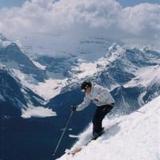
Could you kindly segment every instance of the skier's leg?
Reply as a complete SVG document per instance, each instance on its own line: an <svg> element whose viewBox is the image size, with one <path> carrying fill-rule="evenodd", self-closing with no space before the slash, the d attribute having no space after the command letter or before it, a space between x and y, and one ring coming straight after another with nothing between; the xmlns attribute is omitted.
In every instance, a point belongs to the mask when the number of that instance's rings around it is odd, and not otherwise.
<svg viewBox="0 0 160 160"><path fill-rule="evenodd" d="M93 125L93 134L95 133L99 133L97 132L101 131L102 127L102 124L100 119L101 115L101 109L102 108L98 107L97 108L92 121Z"/></svg>
<svg viewBox="0 0 160 160"><path fill-rule="evenodd" d="M98 107L97 106L97 110L96 110L92 123L93 121L93 136L94 134L95 133L101 133L103 129L102 126L102 121L106 115L106 114L110 112L113 107L112 105L106 105Z"/></svg>
<svg viewBox="0 0 160 160"><path fill-rule="evenodd" d="M102 122L105 116L113 109L113 105L106 105L102 106L101 114L100 119L102 125Z"/></svg>

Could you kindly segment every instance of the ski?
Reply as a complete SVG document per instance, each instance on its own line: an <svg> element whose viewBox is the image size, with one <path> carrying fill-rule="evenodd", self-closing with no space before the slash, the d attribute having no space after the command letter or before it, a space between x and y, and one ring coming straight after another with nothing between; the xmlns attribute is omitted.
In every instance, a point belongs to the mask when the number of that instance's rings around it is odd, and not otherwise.
<svg viewBox="0 0 160 160"><path fill-rule="evenodd" d="M95 141L100 137L101 137L101 134L102 136L105 132L104 130L99 136L95 138L96 137L93 137L84 145L74 149L75 150L69 151L71 150L66 150L66 153L69 155L75 156L76 154L80 152L83 148L84 147L86 147L90 142Z"/></svg>
<svg viewBox="0 0 160 160"><path fill-rule="evenodd" d="M68 150L65 152L69 155L75 156L75 155L81 151L82 151L82 149L88 145L93 141L94 141L98 140L101 136L108 132L113 126L117 125L122 121L119 121L110 125L106 128L96 137L92 137L83 145L72 150Z"/></svg>

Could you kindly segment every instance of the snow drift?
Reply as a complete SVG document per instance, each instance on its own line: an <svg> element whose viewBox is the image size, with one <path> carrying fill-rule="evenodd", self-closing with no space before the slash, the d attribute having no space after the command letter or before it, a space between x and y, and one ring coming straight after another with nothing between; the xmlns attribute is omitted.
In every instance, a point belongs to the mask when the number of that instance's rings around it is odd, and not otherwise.
<svg viewBox="0 0 160 160"><path fill-rule="evenodd" d="M80 135L78 140L71 150L73 150L77 147L83 147L83 149L74 156L66 154L58 160L85 160L83 159L90 160L88 159L97 160L135 160L160 160L160 134L159 136L160 130L160 96L155 99L143 107L139 110L129 115L109 120L106 118L103 125L106 127L106 131L104 135L99 138L95 141L90 142L87 146L84 146L85 142L89 139L89 135L91 134L91 124L85 132Z"/></svg>

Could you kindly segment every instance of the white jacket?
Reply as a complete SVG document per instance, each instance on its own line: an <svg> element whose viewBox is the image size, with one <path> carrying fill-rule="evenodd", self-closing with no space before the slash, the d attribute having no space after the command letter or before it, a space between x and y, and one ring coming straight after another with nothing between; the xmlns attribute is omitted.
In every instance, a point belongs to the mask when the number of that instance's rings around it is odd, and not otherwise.
<svg viewBox="0 0 160 160"><path fill-rule="evenodd" d="M88 96L88 94L85 95L83 102L79 105L78 105L76 110L79 111L80 111L87 107L91 102L91 101L95 104L97 105L95 106L101 106L109 104L111 104L115 103L115 101L110 93L107 88L103 88L103 87L96 84L92 86L91 92ZM94 100L97 99L98 99L98 101Z"/></svg>

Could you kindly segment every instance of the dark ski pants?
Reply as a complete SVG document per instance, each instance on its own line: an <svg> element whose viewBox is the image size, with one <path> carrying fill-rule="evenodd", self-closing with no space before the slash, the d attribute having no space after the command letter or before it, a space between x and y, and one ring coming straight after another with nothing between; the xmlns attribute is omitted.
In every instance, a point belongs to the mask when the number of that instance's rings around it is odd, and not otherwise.
<svg viewBox="0 0 160 160"><path fill-rule="evenodd" d="M114 105L115 104L111 105L108 105L98 106L95 113L92 121L93 123L93 135L95 133L99 133L103 130L102 125L102 121L107 114L108 113L111 111Z"/></svg>

